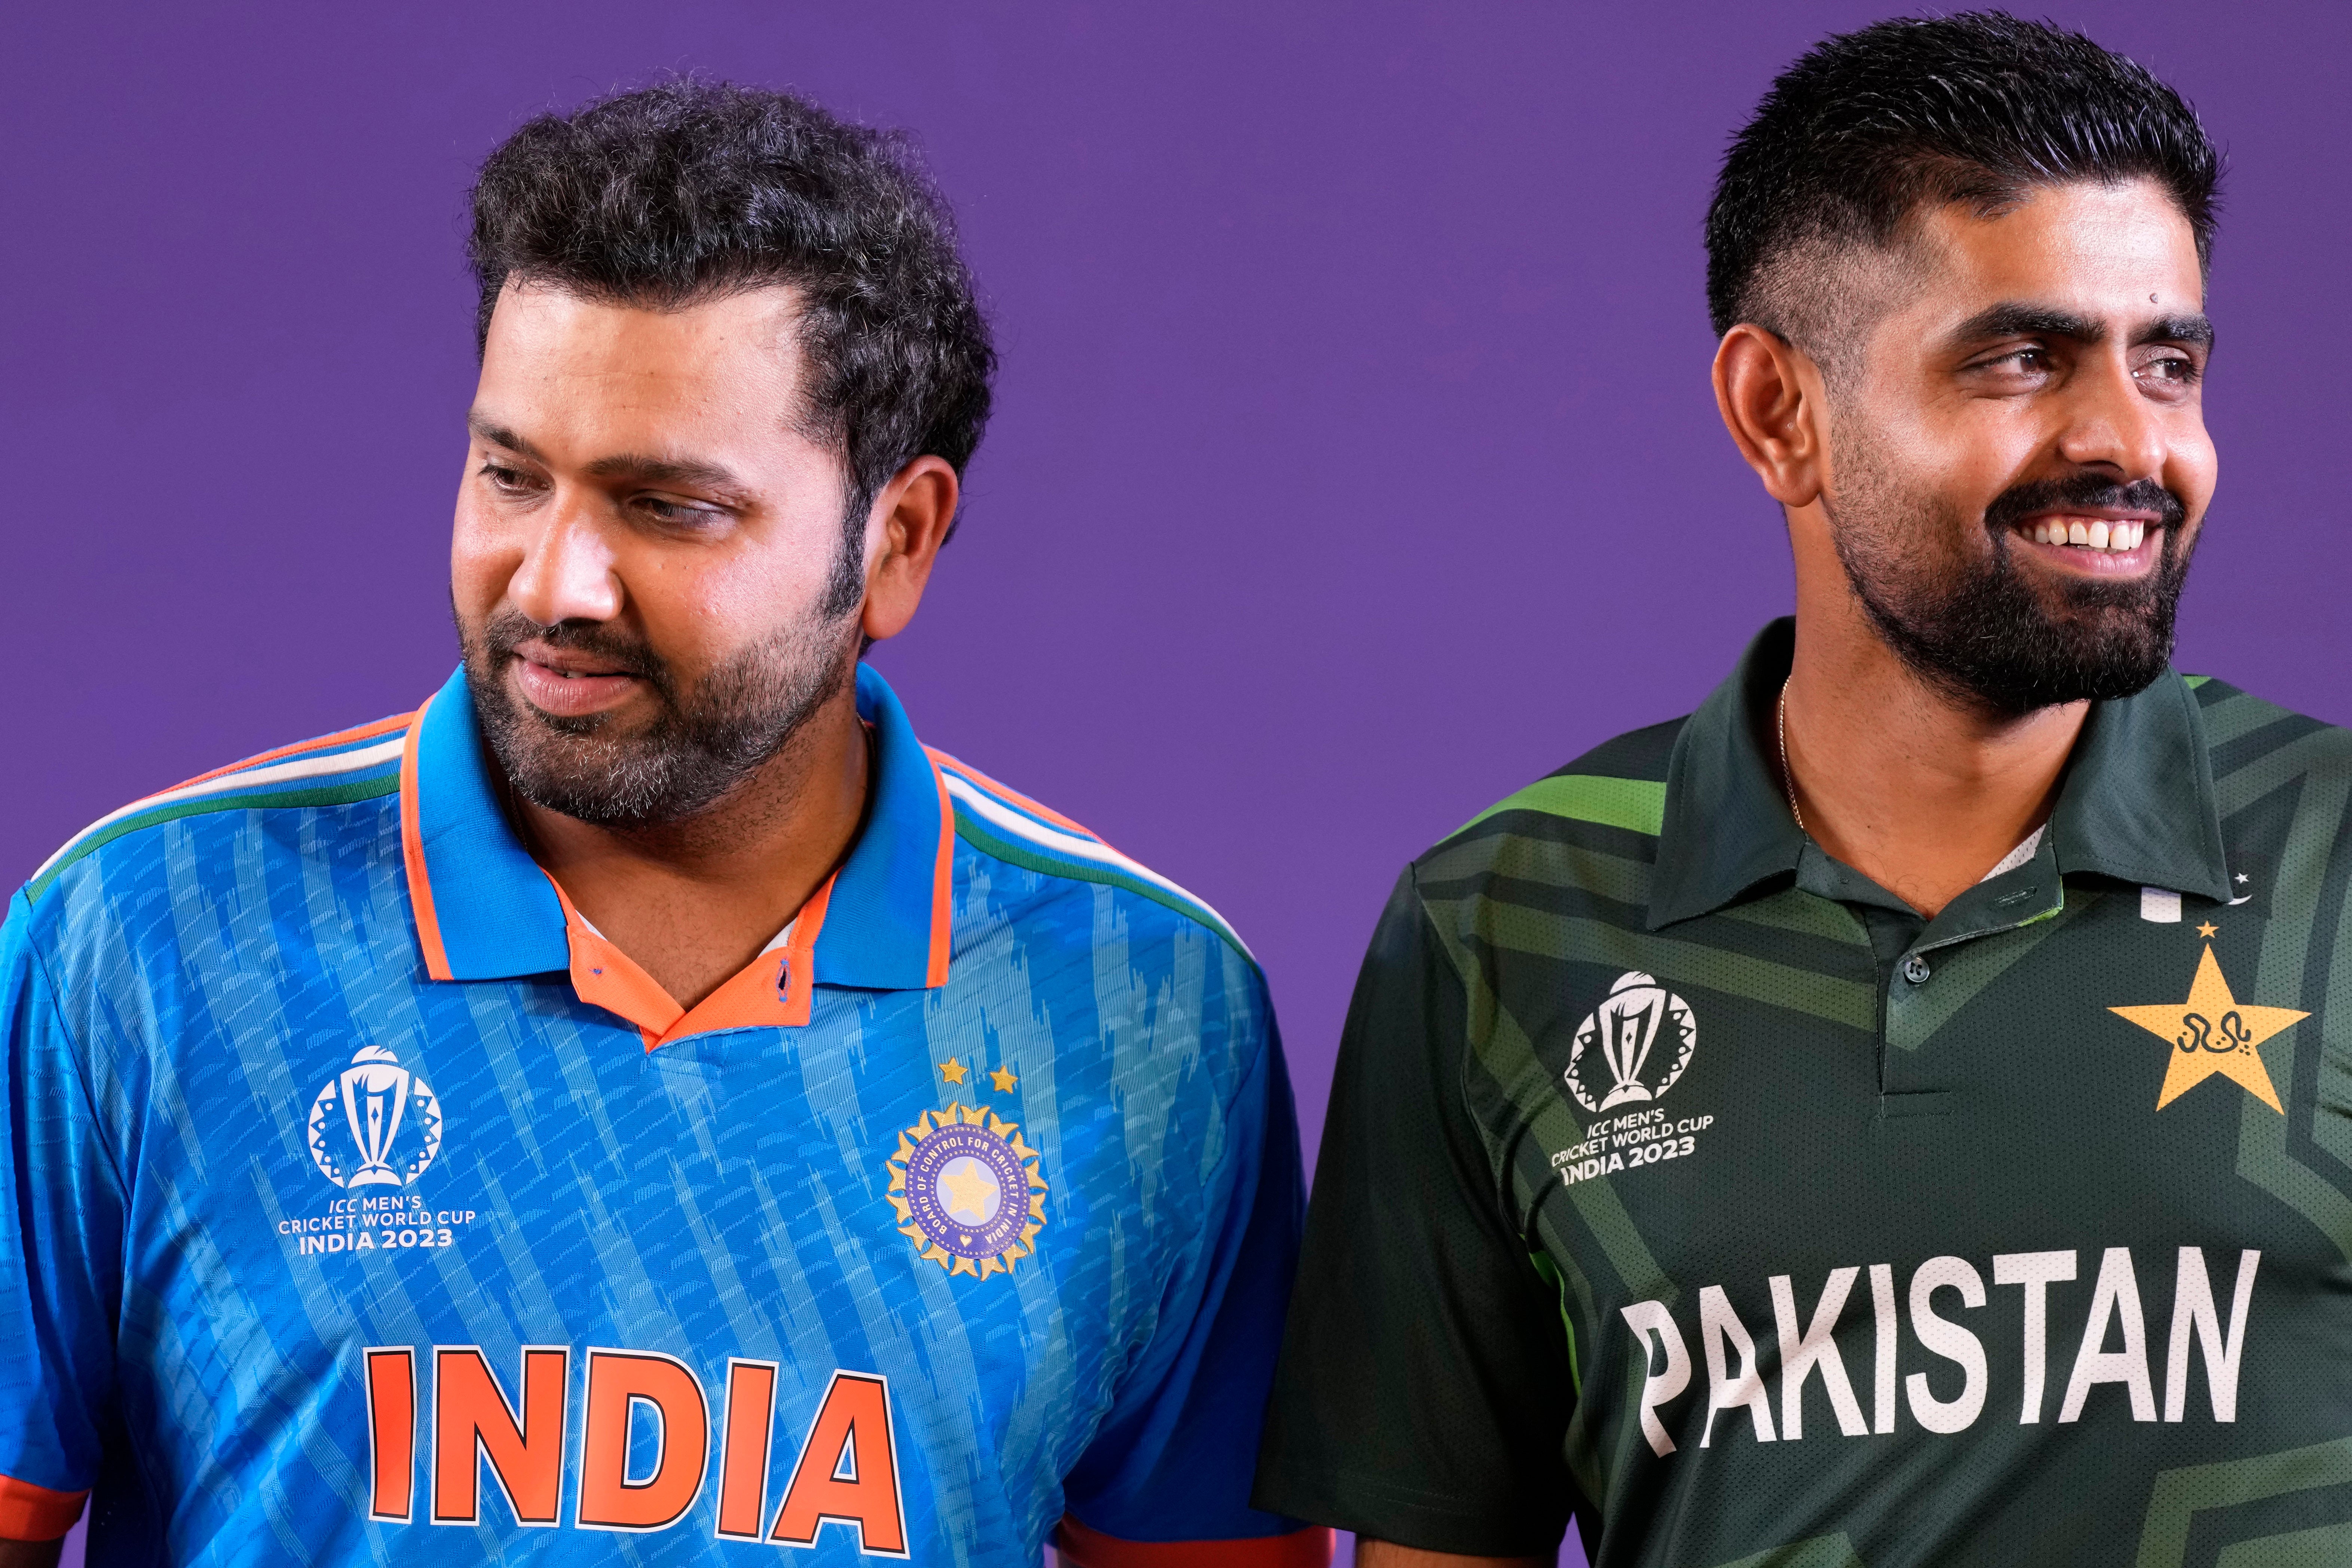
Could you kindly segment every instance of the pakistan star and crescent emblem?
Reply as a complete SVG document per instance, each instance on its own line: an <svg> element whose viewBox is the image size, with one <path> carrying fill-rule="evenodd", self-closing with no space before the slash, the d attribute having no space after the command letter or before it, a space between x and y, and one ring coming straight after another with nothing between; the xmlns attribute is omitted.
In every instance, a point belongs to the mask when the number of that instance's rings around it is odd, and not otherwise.
<svg viewBox="0 0 2352 1568"><path fill-rule="evenodd" d="M2205 946L2186 1003L2117 1006L2108 1010L2168 1041L2173 1047L2158 1102L2158 1110L2209 1077L2218 1074L2231 1079L2260 1100L2284 1115L2284 1108L2258 1050L2259 1045L2310 1015L2303 1011L2239 1003L2234 998L2209 942Z"/></svg>
<svg viewBox="0 0 2352 1568"><path fill-rule="evenodd" d="M927 1110L902 1134L889 1161L888 1195L901 1233L914 1241L920 1256L955 1275L987 1276L1012 1269L1016 1259L1032 1255L1045 1223L1044 1194L1048 1188L1037 1171L1039 1152L1024 1144L1016 1124L1004 1121L986 1109L952 1105L944 1110Z"/></svg>

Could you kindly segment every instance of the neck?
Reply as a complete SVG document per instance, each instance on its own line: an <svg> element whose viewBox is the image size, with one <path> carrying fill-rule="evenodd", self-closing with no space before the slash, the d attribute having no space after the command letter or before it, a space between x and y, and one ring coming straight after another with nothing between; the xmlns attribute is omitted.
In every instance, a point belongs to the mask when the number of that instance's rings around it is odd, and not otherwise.
<svg viewBox="0 0 2352 1568"><path fill-rule="evenodd" d="M1790 783L1806 829L1828 854L1862 872L1930 918L1984 875L2049 817L2064 765L2089 710L2086 702L2065 704L2019 716L1996 713L1925 681L1887 647L1832 562L1835 584L1807 583L1801 563L1795 655L1783 712Z"/></svg>
<svg viewBox="0 0 2352 1568"><path fill-rule="evenodd" d="M845 683L842 692L814 713L779 752L709 807L681 822L622 829L587 823L518 799L513 803L537 858L586 919L686 1008L691 1008L750 962L800 910L839 864L857 829L868 789L869 747L856 710L854 683Z"/></svg>

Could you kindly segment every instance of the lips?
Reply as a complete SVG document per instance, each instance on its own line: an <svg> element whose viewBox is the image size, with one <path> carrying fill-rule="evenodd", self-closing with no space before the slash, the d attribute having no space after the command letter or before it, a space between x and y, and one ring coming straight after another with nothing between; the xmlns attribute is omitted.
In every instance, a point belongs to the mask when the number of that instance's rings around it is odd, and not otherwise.
<svg viewBox="0 0 2352 1568"><path fill-rule="evenodd" d="M624 670L597 666L595 661L562 650L516 651L510 668L522 696L532 707L555 717L583 717L613 708L635 690L640 679Z"/></svg>

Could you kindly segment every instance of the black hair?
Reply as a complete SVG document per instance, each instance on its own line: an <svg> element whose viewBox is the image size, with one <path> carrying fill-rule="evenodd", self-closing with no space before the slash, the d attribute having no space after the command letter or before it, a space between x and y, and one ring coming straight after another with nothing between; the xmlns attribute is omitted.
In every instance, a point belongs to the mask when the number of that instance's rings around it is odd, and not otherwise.
<svg viewBox="0 0 2352 1568"><path fill-rule="evenodd" d="M498 295L510 279L604 300L673 309L751 288L786 284L799 295L799 344L808 378L807 406L793 413L802 430L841 451L847 482L851 560L860 559L866 509L893 475L919 455L938 455L961 474L979 443L989 413L995 354L948 208L903 134L848 124L790 93L681 78L530 120L488 156L472 190L468 254L479 288L476 346L482 351Z"/></svg>
<svg viewBox="0 0 2352 1568"><path fill-rule="evenodd" d="M1822 274L1830 257L1866 247L1891 248L1905 221L1922 205L1964 203L1989 216L2038 186L2084 181L2110 184L2147 177L2168 194L2190 226L2201 267L2210 263L2221 159L2190 105L2141 66L2072 31L1995 11L1927 19L1892 19L1824 40L1780 74L1726 157L1706 222L1708 304L1716 334L1748 321L1821 354L1819 337L1848 292Z"/></svg>

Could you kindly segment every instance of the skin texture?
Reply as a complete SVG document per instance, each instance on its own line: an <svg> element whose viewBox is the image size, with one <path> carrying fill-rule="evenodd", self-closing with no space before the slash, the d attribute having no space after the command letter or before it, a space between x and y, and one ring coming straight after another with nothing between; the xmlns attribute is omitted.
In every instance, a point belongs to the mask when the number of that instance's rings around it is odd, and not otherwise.
<svg viewBox="0 0 2352 1568"><path fill-rule="evenodd" d="M1918 677L1885 642L1854 594L1832 541L1841 494L1888 490L1935 500L1896 555L1930 592L1937 574L1985 561L1995 547L1983 521L1987 505L2017 484L2092 474L2116 485L2153 479L2182 502L2181 548L2192 545L2216 484L2216 455L2203 423L2200 387L2210 344L2194 328L2202 321L2202 280L2189 226L2158 185L2135 183L2048 186L1990 218L1955 205L1924 212L1912 222L1901 268L1859 353L1831 384L1811 355L1756 325L1735 326L1720 343L1713 373L1719 408L1736 445L1786 515L1795 559L1798 632L1785 717L1789 766L1806 828L1824 849L1930 916L1975 882L2048 816L2062 770L2088 710L2081 701L2005 714ZM2128 579L2153 572L2162 530L2128 555L2102 555L2032 542L2031 516L2008 545L2027 584L2053 606L2068 575ZM1969 330L1968 324L2003 305L2079 318L2092 332Z"/></svg>
<svg viewBox="0 0 2352 1568"><path fill-rule="evenodd" d="M803 400L792 291L764 288L666 311L587 300L548 288L509 286L497 303L488 336L452 540L452 601L469 647L492 617L518 614L541 626L585 622L653 653L684 690L751 650L772 645L800 658L854 660L859 635L879 640L901 631L913 616L959 500L954 469L934 456L912 460L877 494L866 518L863 601L846 620L828 624L819 611L840 545L846 484L838 451L797 428ZM867 788L868 752L850 682L843 679L782 748L709 805L680 820L619 828L590 824L513 796L509 804L534 853L583 914L683 1005L690 1008L755 956L839 863L857 828ZM602 743L640 735L667 710L655 684L595 656L525 641L492 672L522 713L604 714ZM570 744L551 729L534 727L537 742Z"/></svg>

